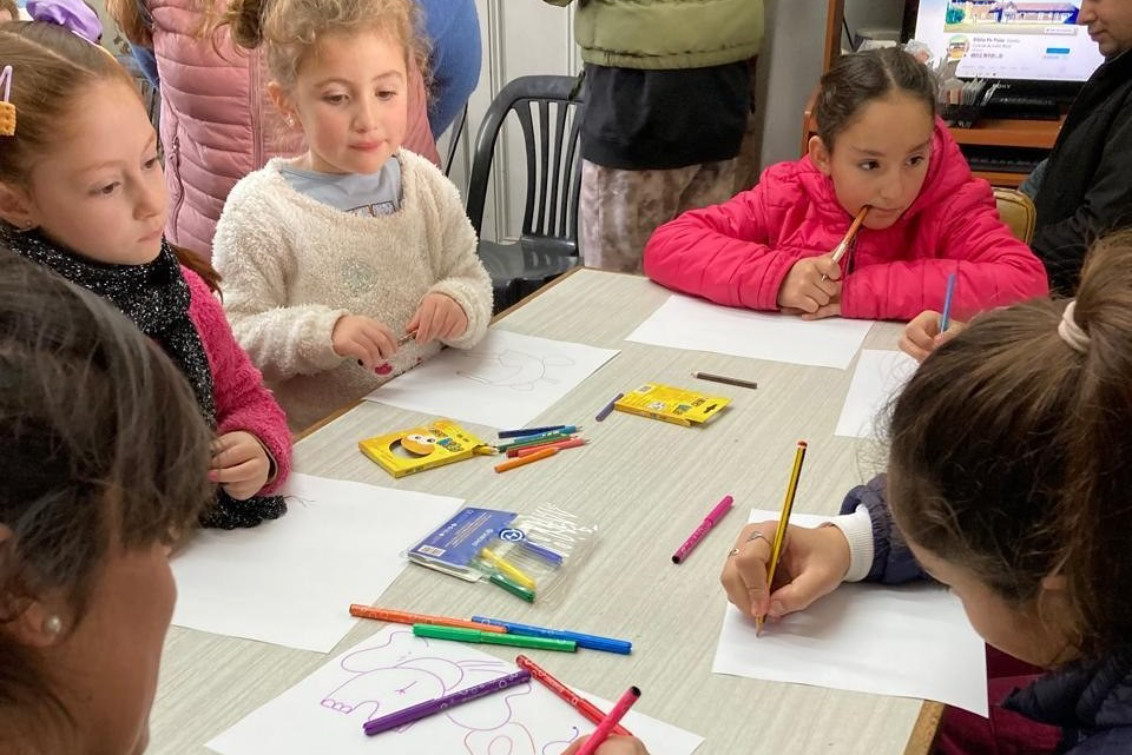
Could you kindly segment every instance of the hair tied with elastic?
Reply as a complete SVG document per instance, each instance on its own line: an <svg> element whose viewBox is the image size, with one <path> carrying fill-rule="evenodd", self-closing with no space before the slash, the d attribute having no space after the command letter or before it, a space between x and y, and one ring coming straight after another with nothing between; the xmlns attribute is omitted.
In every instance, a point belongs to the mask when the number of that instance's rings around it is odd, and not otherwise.
<svg viewBox="0 0 1132 755"><path fill-rule="evenodd" d="M95 45L99 44L103 30L101 22L95 12L81 0L28 0L26 8L29 15L34 21L56 25L64 28Z"/></svg>
<svg viewBox="0 0 1132 755"><path fill-rule="evenodd" d="M1058 326L1058 333L1061 339L1076 352L1085 354L1090 343L1090 338L1080 326L1075 318L1075 300L1071 300L1064 310Z"/></svg>
<svg viewBox="0 0 1132 755"><path fill-rule="evenodd" d="M10 102L11 85L13 70L11 65L6 65L0 72L0 90L2 90L2 99L0 99L0 136L14 136L16 127L16 106Z"/></svg>

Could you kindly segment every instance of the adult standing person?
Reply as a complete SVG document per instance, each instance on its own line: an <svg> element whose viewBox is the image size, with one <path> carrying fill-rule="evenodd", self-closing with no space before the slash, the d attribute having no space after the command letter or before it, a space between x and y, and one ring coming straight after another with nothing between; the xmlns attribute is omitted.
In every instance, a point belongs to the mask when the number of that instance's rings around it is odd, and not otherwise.
<svg viewBox="0 0 1132 755"><path fill-rule="evenodd" d="M230 189L245 175L264 166L271 157L297 155L303 148L300 129L281 120L268 97L265 64L260 53L237 51L230 40L228 27L215 27L228 6L225 0L108 0L107 8L131 44L154 49L161 90L160 136L165 158L164 169L170 197L170 209L165 234L168 241L208 259L217 221ZM409 119L404 146L439 165L439 158L427 118L427 96L419 65L410 72Z"/></svg>
<svg viewBox="0 0 1132 755"><path fill-rule="evenodd" d="M763 0L703 0L694 3L653 0L605 0L580 3L575 13L575 35L585 63L586 105L582 126L581 252L587 266L626 272L640 272L643 248L655 228L686 210L719 203L734 194L741 144L752 108L750 89L751 59L758 56L763 34ZM545 0L554 5L567 6L572 0Z"/></svg>
<svg viewBox="0 0 1132 755"><path fill-rule="evenodd" d="M433 137L437 140L457 118L477 86L481 68L482 51L478 16L474 0L418 0L418 4L423 12L425 28L430 43L429 58L430 87L429 120Z"/></svg>
<svg viewBox="0 0 1132 755"><path fill-rule="evenodd" d="M1132 52L1132 3L1126 0L1083 0L1077 22L1084 25L1106 59L1088 80L1073 104L1050 155L1023 188L1033 195L1038 215L1031 247L1046 265L1053 291L1071 296L1077 286L1086 251L1095 238L1132 221Z"/></svg>

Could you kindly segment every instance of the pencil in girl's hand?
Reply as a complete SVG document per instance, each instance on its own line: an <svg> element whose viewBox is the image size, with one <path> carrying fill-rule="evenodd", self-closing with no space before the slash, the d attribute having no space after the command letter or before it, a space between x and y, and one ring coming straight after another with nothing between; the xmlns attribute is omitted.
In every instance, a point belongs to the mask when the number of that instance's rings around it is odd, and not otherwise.
<svg viewBox="0 0 1132 755"><path fill-rule="evenodd" d="M794 461L782 510L772 545L771 559L768 564L767 585L768 592L773 589L773 582L777 566L783 546L790 517L796 494L807 446L806 441L799 441L797 447ZM756 633L760 633L765 617L756 617Z"/></svg>
<svg viewBox="0 0 1132 755"><path fill-rule="evenodd" d="M950 323L950 312L952 304L953 291L955 287L957 275L953 273L949 275L946 290L944 303L940 321L940 333L944 333L948 330Z"/></svg>
<svg viewBox="0 0 1132 755"><path fill-rule="evenodd" d="M870 209L870 205L864 205L859 211L843 239L835 248L832 255L832 259L835 263L839 263L844 256L868 213Z"/></svg>

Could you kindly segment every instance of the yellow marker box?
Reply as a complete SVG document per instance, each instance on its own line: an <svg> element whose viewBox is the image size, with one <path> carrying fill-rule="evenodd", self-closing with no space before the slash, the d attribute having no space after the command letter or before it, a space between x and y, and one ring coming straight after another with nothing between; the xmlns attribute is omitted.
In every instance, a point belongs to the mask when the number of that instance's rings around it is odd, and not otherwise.
<svg viewBox="0 0 1132 755"><path fill-rule="evenodd" d="M474 455L492 454L490 444L467 431L451 420L437 419L428 424L360 441L358 445L361 452L396 478L401 477L470 458Z"/></svg>
<svg viewBox="0 0 1132 755"><path fill-rule="evenodd" d="M616 410L648 417L689 427L705 423L713 419L731 402L729 398L705 394L661 384L645 384L627 393L613 405Z"/></svg>

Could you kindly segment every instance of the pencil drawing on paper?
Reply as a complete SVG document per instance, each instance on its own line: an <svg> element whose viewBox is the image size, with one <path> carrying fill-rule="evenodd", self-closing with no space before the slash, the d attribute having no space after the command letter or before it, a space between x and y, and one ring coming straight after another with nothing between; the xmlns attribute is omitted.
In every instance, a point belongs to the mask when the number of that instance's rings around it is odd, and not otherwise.
<svg viewBox="0 0 1132 755"><path fill-rule="evenodd" d="M569 357L557 355L540 356L513 349L505 349L499 353L463 352L464 357L480 362L465 370L457 370L457 375L485 385L490 385L524 392L534 390L538 383L556 384L561 381L554 376L558 368L566 368L575 366L575 361Z"/></svg>
<svg viewBox="0 0 1132 755"><path fill-rule="evenodd" d="M346 679L321 699L320 707L354 720L360 730L365 722L444 695L454 690L502 677L514 669L502 661L479 658L457 661L430 655L429 642L413 636L410 631L394 632L381 644L359 650L344 656L339 663ZM461 739L467 755L552 755L565 749L580 733L576 726L563 725L561 735L553 741L536 741L536 736L524 722L517 720L515 708L518 701L532 693L530 682L482 699L473 704L454 707L425 721L444 720L456 738ZM391 737L404 735L423 722L416 722L380 735Z"/></svg>

